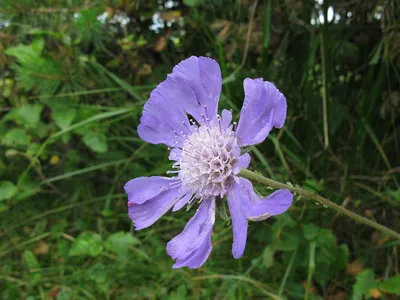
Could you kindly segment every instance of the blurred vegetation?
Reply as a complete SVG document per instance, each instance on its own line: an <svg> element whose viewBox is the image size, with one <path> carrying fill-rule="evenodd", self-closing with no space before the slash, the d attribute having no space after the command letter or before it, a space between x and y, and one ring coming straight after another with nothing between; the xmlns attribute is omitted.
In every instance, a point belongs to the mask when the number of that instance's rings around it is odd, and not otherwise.
<svg viewBox="0 0 400 300"><path fill-rule="evenodd" d="M318 1L190 0L178 1L135 0L0 0L0 260L0 299L292 299L395 299L400 293L398 241L393 241L380 233L305 199L298 200L285 215L250 225L246 253L239 261L231 257L232 234L230 225L218 218L213 235L213 252L205 265L197 270L171 268L173 263L165 251L166 242L181 231L194 210L168 214L150 228L135 233L127 215L126 200L122 187L127 180L139 176L163 175L171 167L166 147L145 144L138 138L136 130L143 105L152 89L167 76L177 62L191 55L209 55L219 62L225 80L219 108L232 109L237 119L243 100L242 79L262 77L275 83L288 98L288 116L284 129L272 131L266 143L253 148L251 169L270 177L315 191L337 203L399 231L400 227L400 84L400 7L397 1L354 0ZM270 193L264 186L256 186L262 194Z"/></svg>

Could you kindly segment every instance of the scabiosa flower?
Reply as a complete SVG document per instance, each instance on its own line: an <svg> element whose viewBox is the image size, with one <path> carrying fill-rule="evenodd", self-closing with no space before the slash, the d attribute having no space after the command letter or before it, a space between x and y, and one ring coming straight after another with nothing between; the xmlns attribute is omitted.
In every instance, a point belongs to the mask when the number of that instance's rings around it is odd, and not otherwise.
<svg viewBox="0 0 400 300"><path fill-rule="evenodd" d="M226 197L232 221L233 233L233 243L232 252L235 259L243 256L247 237L248 221L260 221L285 212L292 203L293 196L289 190L281 189L264 198L260 197L254 192L251 182L238 176L241 169L249 167L250 159L249 153L242 154L241 148L263 142L273 127L281 128L285 122L287 106L285 97L273 84L262 79L244 79L245 98L238 125L232 121L231 111L223 110L221 115L218 114L218 103L222 85L221 71L217 62L210 58L193 56L178 64L163 82L156 87L145 105L138 129L139 136L148 143L168 145L170 152L169 158L174 161L174 171L168 171L175 177L138 177L125 184L125 190L128 195L128 204L129 216L138 230L151 226L170 209L176 211L197 200L200 204L196 212L179 235L173 238L167 245L167 252L175 261L174 268L187 267L198 268L206 261L212 249L211 234L215 219L216 205Z"/></svg>

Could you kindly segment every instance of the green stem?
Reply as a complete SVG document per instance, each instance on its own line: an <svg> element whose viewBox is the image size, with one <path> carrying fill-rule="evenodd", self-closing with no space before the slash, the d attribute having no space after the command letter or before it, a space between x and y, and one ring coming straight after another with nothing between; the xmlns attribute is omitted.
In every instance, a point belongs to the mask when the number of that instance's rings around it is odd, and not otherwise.
<svg viewBox="0 0 400 300"><path fill-rule="evenodd" d="M286 269L285 273L283 278L279 289L278 296L281 297L284 291L285 286L290 273L293 266L294 261L297 254L298 249L297 247L293 253L288 266Z"/></svg>
<svg viewBox="0 0 400 300"><path fill-rule="evenodd" d="M308 274L306 286L305 295L304 300L308 300L308 296L310 288L312 278L315 268L315 254L317 242L313 242L310 244L309 263Z"/></svg>
<svg viewBox="0 0 400 300"><path fill-rule="evenodd" d="M384 233L393 238L400 240L400 234L384 226L373 221L348 210L342 206L340 206L332 202L327 199L308 191L272 180L246 169L243 169L240 174L248 179L256 181L265 185L270 186L276 189L280 189L284 188L305 198L310 199L316 201L341 213L356 221L364 224L374 228Z"/></svg>

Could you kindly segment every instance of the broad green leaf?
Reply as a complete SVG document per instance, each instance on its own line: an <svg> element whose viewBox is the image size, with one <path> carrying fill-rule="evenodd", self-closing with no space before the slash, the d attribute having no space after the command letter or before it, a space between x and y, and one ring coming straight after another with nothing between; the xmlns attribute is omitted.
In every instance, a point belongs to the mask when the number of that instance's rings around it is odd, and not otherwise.
<svg viewBox="0 0 400 300"><path fill-rule="evenodd" d="M26 151L26 155L27 154L31 156L35 156L39 149L40 149L41 145L37 143L32 143L27 147Z"/></svg>
<svg viewBox="0 0 400 300"><path fill-rule="evenodd" d="M31 47L36 53L41 54L44 48L45 42L45 40L41 37L36 37L31 44Z"/></svg>
<svg viewBox="0 0 400 300"><path fill-rule="evenodd" d="M49 103L50 106L52 111L52 116L57 126L62 129L65 129L69 127L75 119L77 115L77 110L69 105L67 101L59 99L54 101L55 102L51 104Z"/></svg>
<svg viewBox="0 0 400 300"><path fill-rule="evenodd" d="M32 47L21 44L14 47L7 48L5 52L7 55L14 56L17 60L18 62L22 64L26 64L35 60L40 56L38 54Z"/></svg>
<svg viewBox="0 0 400 300"><path fill-rule="evenodd" d="M17 108L18 112L18 116L22 119L23 123L24 126L30 128L35 128L40 120L40 115L43 109L43 105L38 104L32 105L27 104Z"/></svg>
<svg viewBox="0 0 400 300"><path fill-rule="evenodd" d="M103 153L107 152L108 148L107 140L106 136L102 133L97 133L93 131L87 131L83 137L83 141L85 144L87 146L94 151L99 153Z"/></svg>
<svg viewBox="0 0 400 300"><path fill-rule="evenodd" d="M23 129L18 128L14 128L9 131L9 132L5 134L1 140L1 143L8 146L25 146L30 144L31 138Z"/></svg>
<svg viewBox="0 0 400 300"><path fill-rule="evenodd" d="M100 235L93 233L82 233L74 242L69 252L70 257L71 256L92 256L94 257L99 255L103 250L103 243Z"/></svg>
<svg viewBox="0 0 400 300"><path fill-rule="evenodd" d="M113 234L109 237L105 243L105 248L113 252L118 253L124 253L128 252L130 247L134 245L140 244L140 241L134 237L130 233L121 231Z"/></svg>
<svg viewBox="0 0 400 300"><path fill-rule="evenodd" d="M272 235L274 239L273 245L276 250L288 251L292 251L296 249L300 243L299 233L300 235L299 229L295 228L296 222L291 218L289 214L283 214L276 217L277 221L273 224L272 229Z"/></svg>
<svg viewBox="0 0 400 300"><path fill-rule="evenodd" d="M302 227L303 235L307 240L311 240L315 239L318 235L319 229L318 227L311 223L307 223L309 224L304 224Z"/></svg>
<svg viewBox="0 0 400 300"><path fill-rule="evenodd" d="M94 265L87 271L89 278L99 283L102 283L106 281L107 279L107 274L105 266L101 263L98 263Z"/></svg>
<svg viewBox="0 0 400 300"><path fill-rule="evenodd" d="M285 227L289 227L291 228L296 226L297 224L292 217L288 214L283 214L276 216L273 218L277 220L276 221L273 226L273 231L276 232L277 230L281 230L281 228Z"/></svg>
<svg viewBox="0 0 400 300"><path fill-rule="evenodd" d="M323 229L321 228L318 233L317 242L317 246L318 250L316 253L316 260L317 264L324 263L330 265L337 264L338 257L337 256L339 252L338 247L336 241L336 237L331 230L327 229Z"/></svg>
<svg viewBox="0 0 400 300"><path fill-rule="evenodd" d="M65 287L60 287L62 288L58 291L56 299L59 300L70 300L77 299L77 297L76 293L73 289Z"/></svg>
<svg viewBox="0 0 400 300"><path fill-rule="evenodd" d="M285 234L281 235L279 240L277 240L274 244L275 249L277 250L288 251L292 251L296 249L299 245L300 244L300 240L298 236L297 235L289 234Z"/></svg>
<svg viewBox="0 0 400 300"><path fill-rule="evenodd" d="M8 181L1 181L0 184L0 201L7 200L14 196L16 191L16 187L12 182Z"/></svg>
<svg viewBox="0 0 400 300"><path fill-rule="evenodd" d="M369 298L370 296L370 290L373 289L377 288L377 283L375 280L375 275L372 269L365 269L357 275L356 280L356 282L353 287L353 291L352 300L361 300L364 298L362 297Z"/></svg>
<svg viewBox="0 0 400 300"><path fill-rule="evenodd" d="M398 275L393 277L392 277L384 281L380 284L380 288L387 292L391 294L400 295L400 276Z"/></svg>
<svg viewBox="0 0 400 300"><path fill-rule="evenodd" d="M274 248L270 245L266 247L263 252L262 259L264 268L267 269L273 266L274 262L274 252L275 254Z"/></svg>
<svg viewBox="0 0 400 300"><path fill-rule="evenodd" d="M36 257L33 253L33 252L29 250L25 250L23 254L23 258L25 263L29 269L29 271L31 274L31 278L30 282L33 286L37 285L40 281L42 277L42 275L40 271L40 265Z"/></svg>

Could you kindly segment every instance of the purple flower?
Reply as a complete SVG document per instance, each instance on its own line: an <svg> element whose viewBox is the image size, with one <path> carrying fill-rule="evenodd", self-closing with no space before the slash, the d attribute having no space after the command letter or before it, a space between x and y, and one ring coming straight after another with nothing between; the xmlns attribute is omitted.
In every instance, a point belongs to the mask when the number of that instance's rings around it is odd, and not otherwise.
<svg viewBox="0 0 400 300"><path fill-rule="evenodd" d="M225 110L218 116L218 103L222 85L221 72L217 62L210 58L193 56L176 65L167 79L156 87L145 105L138 129L139 136L148 143L168 145L170 150L170 159L176 162L173 165L174 171L168 171L176 177L140 177L129 181L125 186L128 197L129 216L134 223L137 230L149 227L171 208L175 211L196 200L201 204L182 232L167 244L167 252L176 262L173 267L178 268L185 266L192 268L198 268L206 261L212 249L211 240L212 227L215 221L215 207L226 196L232 221L233 233L233 242L232 253L235 258L242 257L246 245L248 221L259 221L285 212L292 203L293 196L288 189L279 190L264 198L259 197L254 191L251 182L238 176L241 168L247 168L250 162L249 154L241 154L241 147L253 145L263 142L273 127L281 128L285 122L287 106L285 97L273 84L262 79L244 79L245 98L238 125L232 121L231 111Z"/></svg>

